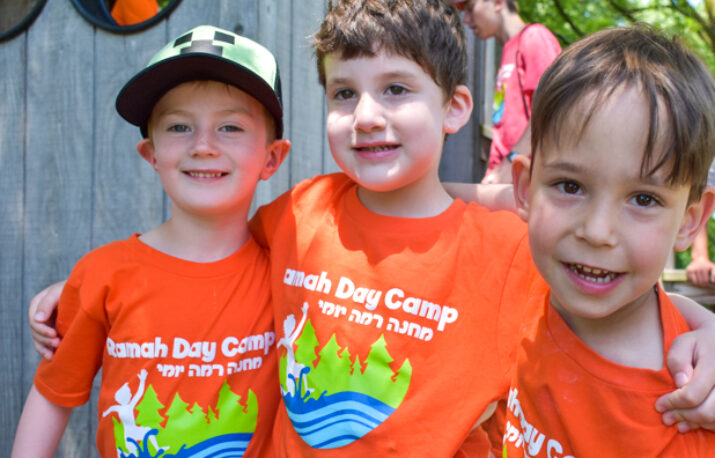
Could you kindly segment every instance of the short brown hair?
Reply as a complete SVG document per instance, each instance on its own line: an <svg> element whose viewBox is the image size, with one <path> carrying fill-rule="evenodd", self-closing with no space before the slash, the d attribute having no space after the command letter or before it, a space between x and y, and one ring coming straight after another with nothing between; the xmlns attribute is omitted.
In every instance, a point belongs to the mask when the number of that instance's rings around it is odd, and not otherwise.
<svg viewBox="0 0 715 458"><path fill-rule="evenodd" d="M458 10L446 0L337 0L334 5L330 1L329 10L313 40L320 83L325 86L324 57L335 52L342 60L374 55L381 50L413 60L440 86L447 97L452 97L457 85L467 83L467 69L466 37Z"/></svg>
<svg viewBox="0 0 715 458"><path fill-rule="evenodd" d="M641 168L641 176L648 176L667 164L671 167L666 181L670 184L691 184L689 202L698 201L706 185L707 173L715 152L715 82L707 67L675 37L668 38L650 26L637 25L631 27L606 29L588 36L571 45L561 54L542 76L533 97L531 125L532 133L532 155L536 155L547 137L558 143L564 123L574 108L588 96L592 101L582 121L581 133L594 113L619 87L638 87L648 104L650 122ZM663 146L654 152L657 144Z"/></svg>

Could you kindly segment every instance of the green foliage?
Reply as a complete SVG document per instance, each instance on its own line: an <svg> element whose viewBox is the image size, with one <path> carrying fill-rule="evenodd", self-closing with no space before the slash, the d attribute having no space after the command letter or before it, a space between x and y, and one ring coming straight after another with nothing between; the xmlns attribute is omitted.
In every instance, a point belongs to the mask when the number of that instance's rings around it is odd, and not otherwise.
<svg viewBox="0 0 715 458"><path fill-rule="evenodd" d="M142 400L137 407L137 425L158 430L156 438L161 447L169 446L174 450L178 450L183 445L191 446L216 436L235 433L254 433L257 424L258 402L255 393L249 389L244 404L241 403L242 397L233 392L225 379L219 392L216 406L209 406L205 408L195 401L191 406L182 399L179 393L175 393L171 403L162 415L159 411L165 408L159 401L153 386L149 385ZM112 416L116 446L126 452L123 424ZM164 420L167 424L162 427Z"/></svg>
<svg viewBox="0 0 715 458"><path fill-rule="evenodd" d="M347 347L341 347L335 335L321 348L309 319L305 325L301 335L296 341L296 362L311 368L306 376L308 388L313 390L309 396L316 399L321 396L347 391L364 393L393 407L398 407L404 398L411 380L412 370L409 360L405 359L396 373L391 365L394 361L387 348L387 343L382 335L373 343L369 352L362 363L357 353L352 360ZM280 360L281 380L285 380L286 355L283 355ZM302 386L300 397L307 394ZM316 352L319 356L318 362L314 364Z"/></svg>
<svg viewBox="0 0 715 458"><path fill-rule="evenodd" d="M158 411L161 410L165 407L158 399L157 394L152 385L149 385L141 401L136 407L137 413L136 422L141 425L159 425L163 423L165 419Z"/></svg>
<svg viewBox="0 0 715 458"><path fill-rule="evenodd" d="M711 217L708 222L708 252L710 260L715 260L715 220ZM675 268L685 269L691 261L691 249L689 248L682 252L675 252Z"/></svg>
<svg viewBox="0 0 715 458"><path fill-rule="evenodd" d="M519 0L520 14L525 21L542 23L555 33L564 46L569 44L587 34L612 26L621 26L639 22L647 23L656 26L669 34L678 34L691 50L701 57L711 70L715 74L715 2L711 0L704 1L696 0L596 0Z"/></svg>

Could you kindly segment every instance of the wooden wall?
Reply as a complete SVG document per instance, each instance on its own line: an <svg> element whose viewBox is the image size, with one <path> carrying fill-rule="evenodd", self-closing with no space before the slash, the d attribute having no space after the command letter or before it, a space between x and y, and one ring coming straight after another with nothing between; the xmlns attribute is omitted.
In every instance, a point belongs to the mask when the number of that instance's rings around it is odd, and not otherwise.
<svg viewBox="0 0 715 458"><path fill-rule="evenodd" d="M256 198L257 204L266 203L298 181L311 176L336 170L324 133L324 99L317 78L308 36L317 29L328 1L320 0L184 0L168 19L147 30L131 35L116 35L93 27L76 12L69 0L50 0L28 31L0 45L0 248L0 456L9 456L16 425L39 358L32 347L26 313L30 298L45 286L66 277L77 260L90 249L158 225L168 214L167 200L152 169L135 152L139 131L122 120L115 112L114 100L119 89L166 41L199 24L213 24L253 38L274 52L282 71L287 135L294 145L288 160L271 180L260 185ZM441 170L444 180L473 181L481 178L483 167L477 151L479 143L479 118L448 140ZM86 406L76 409L57 456L68 457L95 457L96 402L94 397ZM483 84L474 84L476 102L484 104Z"/></svg>

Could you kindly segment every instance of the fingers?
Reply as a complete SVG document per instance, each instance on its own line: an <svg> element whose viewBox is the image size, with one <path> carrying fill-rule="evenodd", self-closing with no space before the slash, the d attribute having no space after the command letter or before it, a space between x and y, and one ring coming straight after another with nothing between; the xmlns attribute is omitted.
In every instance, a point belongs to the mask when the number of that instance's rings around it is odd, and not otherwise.
<svg viewBox="0 0 715 458"><path fill-rule="evenodd" d="M54 354L54 350L59 344L59 337L54 327L54 313L65 282L61 282L50 285L32 298L28 311L29 324L35 350L44 358L50 360Z"/></svg>
<svg viewBox="0 0 715 458"><path fill-rule="evenodd" d="M711 392L704 401L695 408L689 409L679 409L664 411L662 417L663 423L670 426L677 423L679 432L683 433L700 428L715 432L715 392ZM659 399L657 405L665 398L670 395L665 395ZM671 400L665 400L665 404L671 404Z"/></svg>
<svg viewBox="0 0 715 458"><path fill-rule="evenodd" d="M694 331L680 336L674 342L668 355L667 363L678 389L659 398L656 403L656 409L663 414L663 422L667 425L678 423L679 431L684 432L700 427L715 431L715 358L713 354L713 346L706 341L710 333L701 333L701 340L699 345ZM706 334L706 338L702 338Z"/></svg>
<svg viewBox="0 0 715 458"><path fill-rule="evenodd" d="M41 345L35 340L33 340L33 345L38 354L43 358L47 360L51 360L54 354L54 347Z"/></svg>
<svg viewBox="0 0 715 458"><path fill-rule="evenodd" d="M31 314L33 311L33 302L35 302L34 313L35 320L44 321L53 314L56 309L58 303L65 283L64 281L51 285L41 292L31 301L30 310Z"/></svg>
<svg viewBox="0 0 715 458"><path fill-rule="evenodd" d="M51 327L41 322L30 320L31 334L33 341L33 345L36 351L44 358L48 360L51 360L55 350L59 344L60 340L57 335L56 331Z"/></svg>
<svg viewBox="0 0 715 458"><path fill-rule="evenodd" d="M28 310L28 317L31 324L36 315L38 310L39 304L44 297L49 289L45 288L37 294L31 299L30 304Z"/></svg>
<svg viewBox="0 0 715 458"><path fill-rule="evenodd" d="M681 335L676 338L668 351L666 363L669 370L678 388L682 387L689 382L694 372L694 368L693 361L696 350L697 339L693 332L689 332Z"/></svg>
<svg viewBox="0 0 715 458"><path fill-rule="evenodd" d="M686 274L689 281L693 284L697 286L707 286L709 283L712 275L709 269L690 268L686 270Z"/></svg>

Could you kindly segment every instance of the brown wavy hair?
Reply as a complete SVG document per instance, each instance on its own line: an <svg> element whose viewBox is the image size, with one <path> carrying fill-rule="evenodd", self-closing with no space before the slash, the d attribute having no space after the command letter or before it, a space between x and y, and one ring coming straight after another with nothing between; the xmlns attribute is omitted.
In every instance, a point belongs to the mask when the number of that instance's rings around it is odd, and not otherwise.
<svg viewBox="0 0 715 458"><path fill-rule="evenodd" d="M532 156L536 155L547 137L557 144L563 129L574 108L587 101L586 113L581 120L581 133L595 112L619 87L635 87L640 90L648 105L650 122L641 168L641 176L648 176L664 166L669 166L668 184L691 184L689 202L698 201L707 181L707 174L715 152L715 82L708 68L676 37L669 38L652 27L640 24L631 27L606 29L588 36L574 43L561 54L542 76L533 97L531 125L532 133Z"/></svg>
<svg viewBox="0 0 715 458"><path fill-rule="evenodd" d="M320 84L325 86L324 58L330 54L335 54L342 59L371 56L383 51L414 60L441 87L447 98L452 96L457 85L467 83L467 66L466 37L458 10L446 0L340 0L329 3L329 9L318 31L312 39L317 61L317 67Z"/></svg>

